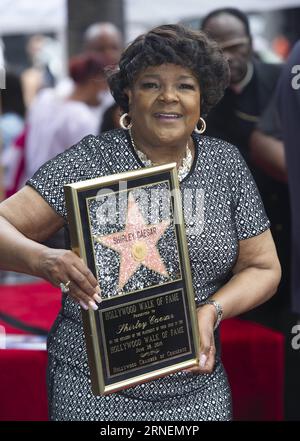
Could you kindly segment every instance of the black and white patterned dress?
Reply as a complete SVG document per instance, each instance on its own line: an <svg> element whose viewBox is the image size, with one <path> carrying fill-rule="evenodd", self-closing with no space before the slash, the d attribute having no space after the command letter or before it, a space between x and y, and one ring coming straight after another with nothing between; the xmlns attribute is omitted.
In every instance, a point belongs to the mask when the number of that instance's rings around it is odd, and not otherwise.
<svg viewBox="0 0 300 441"><path fill-rule="evenodd" d="M220 359L219 333L215 335L217 348L216 363L212 374L197 375L184 372L180 372L103 397L92 395L89 370L79 306L69 296L63 296L62 307L49 335L48 342L49 363L48 369L49 412L51 420L144 420L148 421L179 420L231 420L231 395L226 375ZM201 212L198 217L199 223L195 233L193 220L186 221L186 227L196 304L204 300L216 292L229 278L237 257L239 241L260 234L270 227L255 184L248 169L236 148L221 140L193 134L196 154L191 171L181 183L181 191L203 203L194 204ZM66 218L63 185L69 183L139 168L143 166L133 149L127 131L115 130L98 137L88 136L79 143L43 165L27 183L39 192L42 196L58 214Z"/></svg>

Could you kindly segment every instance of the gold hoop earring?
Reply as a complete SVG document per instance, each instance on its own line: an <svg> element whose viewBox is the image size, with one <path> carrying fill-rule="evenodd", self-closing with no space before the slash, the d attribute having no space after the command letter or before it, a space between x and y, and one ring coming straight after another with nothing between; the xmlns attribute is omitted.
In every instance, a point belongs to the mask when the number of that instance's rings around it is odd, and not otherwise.
<svg viewBox="0 0 300 441"><path fill-rule="evenodd" d="M129 117L128 113L123 113L125 114L122 114L119 121L120 125L124 130L128 130L132 128L132 120L127 126L125 123L127 117Z"/></svg>
<svg viewBox="0 0 300 441"><path fill-rule="evenodd" d="M205 120L201 117L200 117L199 121L201 121L201 127L199 130L198 125L197 123L194 129L195 132L199 134L201 134L205 132L206 128L206 124Z"/></svg>

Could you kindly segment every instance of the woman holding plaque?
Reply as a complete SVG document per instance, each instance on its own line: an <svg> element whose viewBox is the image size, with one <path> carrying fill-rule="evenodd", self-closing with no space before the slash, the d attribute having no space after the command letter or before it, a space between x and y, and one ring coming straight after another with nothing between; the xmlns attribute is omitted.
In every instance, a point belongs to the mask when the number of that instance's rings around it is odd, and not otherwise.
<svg viewBox="0 0 300 441"><path fill-rule="evenodd" d="M118 70L109 79L113 96L124 112L121 118L122 129L107 132L98 137L88 136L79 143L42 166L20 191L0 206L1 223L0 262L3 269L19 271L45 278L56 286L63 284L64 291L62 308L50 333L48 341L49 362L48 381L50 419L56 420L231 420L231 393L220 358L219 335L215 330L221 319L238 315L268 300L275 292L280 279L280 267L264 209L255 184L237 148L223 141L204 136L205 116L221 97L228 83L229 75L228 65L217 45L200 32L196 32L177 25L164 25L156 28L133 41L123 53ZM198 317L200 342L200 366L170 375L106 396L94 396L91 390L88 363L81 320L80 307L97 309L100 299L100 289L96 279L80 258L71 251L50 249L40 244L66 223L66 209L63 190L64 184L168 162L177 162L181 192L196 196L203 194L203 204L195 204L199 221L194 230L192 224L187 224L189 204L184 207L188 244Z"/></svg>

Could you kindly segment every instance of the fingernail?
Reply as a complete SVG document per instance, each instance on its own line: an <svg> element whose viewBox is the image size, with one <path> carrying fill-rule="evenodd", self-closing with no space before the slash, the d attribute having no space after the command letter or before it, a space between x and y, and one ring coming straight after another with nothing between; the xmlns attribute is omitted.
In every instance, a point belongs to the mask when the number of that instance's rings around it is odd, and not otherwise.
<svg viewBox="0 0 300 441"><path fill-rule="evenodd" d="M200 358L199 365L201 368L204 368L207 360L207 356L205 354L201 354Z"/></svg>
<svg viewBox="0 0 300 441"><path fill-rule="evenodd" d="M90 300L89 303L89 304L93 310L96 310L94 311L98 310L98 307L94 301Z"/></svg>
<svg viewBox="0 0 300 441"><path fill-rule="evenodd" d="M102 299L99 295L95 293L93 296L93 299L99 303L103 302L102 301Z"/></svg>
<svg viewBox="0 0 300 441"><path fill-rule="evenodd" d="M84 302L80 301L79 302L79 303L83 309L88 310L88 307Z"/></svg>
<svg viewBox="0 0 300 441"><path fill-rule="evenodd" d="M96 289L96 291L99 295L101 292L101 290L99 286L97 284Z"/></svg>

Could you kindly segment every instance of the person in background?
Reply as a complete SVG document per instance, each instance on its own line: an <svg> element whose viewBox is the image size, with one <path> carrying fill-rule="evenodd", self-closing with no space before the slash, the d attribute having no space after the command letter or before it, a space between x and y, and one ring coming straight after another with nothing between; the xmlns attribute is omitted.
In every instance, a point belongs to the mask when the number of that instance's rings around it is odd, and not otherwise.
<svg viewBox="0 0 300 441"><path fill-rule="evenodd" d="M4 194L7 195L15 185L16 177L21 166L23 169L24 158L23 151L15 147L15 141L22 133L24 128L25 108L21 83L19 76L13 72L8 70L6 73L6 88L1 91L1 96L2 114L0 117L0 128L2 144L1 165L3 168L3 178Z"/></svg>
<svg viewBox="0 0 300 441"><path fill-rule="evenodd" d="M52 89L46 89L39 94L30 110L28 118L28 132L26 144L25 163L27 177L31 176L44 162L52 158L56 155L62 152L85 136L91 134L97 135L99 125L98 116L95 110L99 105L99 96L103 90L107 89L107 83L104 71L106 64L103 58L98 55L92 54L84 54L73 57L70 61L69 66L70 75L74 82L75 86L69 97L61 97Z"/></svg>
<svg viewBox="0 0 300 441"><path fill-rule="evenodd" d="M298 41L293 48L282 71L277 90L277 108L279 115L279 121L284 145L285 159L287 166L291 208L291 239L292 256L291 263L291 309L293 317L287 316L287 335L290 336L295 324L300 324L300 274L299 270L300 266L300 198L299 194L300 184L300 151L299 147L300 133L299 117L300 113L300 77L299 73L300 47L300 41ZM291 343L289 338L287 338L287 349L288 351L286 388L289 394L286 401L287 413L290 420L300 420L300 412L298 404L300 385L299 373L300 363L300 355L298 350Z"/></svg>
<svg viewBox="0 0 300 441"><path fill-rule="evenodd" d="M24 171L24 150L20 148L16 145L18 141L25 129L24 121L25 115L25 107L20 77L10 69L5 72L5 89L1 90L1 101L2 113L0 117L0 133L1 139L0 158L0 162L2 174L0 200L4 199L12 194L16 188L16 184ZM0 284L31 282L34 278L27 275L20 277L14 277L14 273L0 270Z"/></svg>
<svg viewBox="0 0 300 441"><path fill-rule="evenodd" d="M223 97L207 118L207 131L213 136L220 137L236 144L239 148L243 156L251 167L249 143L251 136L258 122L261 115L267 107L275 90L281 69L281 65L262 63L253 57L252 40L248 19L244 13L235 8L221 8L213 11L202 20L202 30L218 43L228 61L230 69L230 83Z"/></svg>
<svg viewBox="0 0 300 441"><path fill-rule="evenodd" d="M239 10L234 8L221 8L213 11L202 20L202 29L218 43L228 61L231 75L229 86L226 90L224 96L209 114L207 120L207 133L237 145L248 165L258 186L267 213L271 222L271 229L281 262L285 262L282 280L279 289L279 295L262 307L248 313L246 317L278 329L282 329L284 318L280 315L282 306L286 304L289 290L290 234L290 214L288 191L287 185L277 173L275 166L271 169L263 166L266 156L273 157L275 161L280 152L280 146L276 137L272 135L266 138L257 130L261 117L264 116L272 102L281 70L281 65L264 63L256 59L253 54L251 33L247 16Z"/></svg>
<svg viewBox="0 0 300 441"><path fill-rule="evenodd" d="M120 123L121 108L115 103L107 109L104 113L102 123L99 132L100 134L104 132L118 128L121 128Z"/></svg>
<svg viewBox="0 0 300 441"><path fill-rule="evenodd" d="M281 129L287 166L292 216L292 282L291 286L292 296L292 311L300 316L300 274L299 270L300 264L300 198L299 194L300 186L300 151L299 147L300 133L299 114L300 116L300 78L299 71L300 49L300 41L298 41L290 54L279 81L277 92L277 102Z"/></svg>
<svg viewBox="0 0 300 441"><path fill-rule="evenodd" d="M51 38L41 34L36 34L29 38L26 45L26 50L30 64L28 68L23 71L21 77L25 103L27 109L30 107L35 97L42 88L53 87L55 83L55 79L49 68L49 55L47 55L47 48L51 43Z"/></svg>
<svg viewBox="0 0 300 441"><path fill-rule="evenodd" d="M39 93L29 112L27 123L27 132L25 142L25 165L24 182L45 162L67 149L85 136L98 134L99 122L98 110L102 92L108 88L105 74L106 60L102 56L92 53L87 53L71 58L69 64L69 74L75 84L68 96L61 96L56 89L45 89ZM63 228L44 242L48 246L54 248L65 248L65 233Z"/></svg>
<svg viewBox="0 0 300 441"><path fill-rule="evenodd" d="M123 47L123 39L120 31L113 23L107 22L99 22L91 25L87 28L83 36L83 51L89 53L96 53L106 57L109 61L112 66L118 65ZM99 126L101 129L102 121L105 111L115 104L109 89L103 91L101 97L101 104L99 116Z"/></svg>
<svg viewBox="0 0 300 441"><path fill-rule="evenodd" d="M9 147L16 137L20 134L24 127L25 107L22 87L20 79L18 75L8 69L6 72L6 87L1 92L1 111L0 124L1 136L3 144L3 150L5 151Z"/></svg>
<svg viewBox="0 0 300 441"><path fill-rule="evenodd" d="M98 22L100 23L95 23L89 26L86 30L83 37L83 51L96 53L106 57L108 59L110 59L112 64L116 64L119 62L121 54L123 47L123 42L122 35L120 31L114 24L107 22Z"/></svg>
<svg viewBox="0 0 300 441"><path fill-rule="evenodd" d="M114 24L107 22L100 22L90 25L83 34L82 49L83 54L89 53L99 55L103 57L107 60L107 65L113 68L119 61L123 46L123 41L121 32ZM114 100L108 88L100 93L98 97L99 99L99 105L94 109L97 114L99 128L101 128L102 121L104 113L109 107L114 105ZM69 78L65 78L56 86L56 90L59 95L63 97L67 96L72 93L74 86L73 80Z"/></svg>

